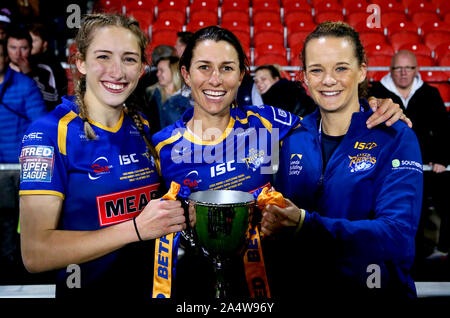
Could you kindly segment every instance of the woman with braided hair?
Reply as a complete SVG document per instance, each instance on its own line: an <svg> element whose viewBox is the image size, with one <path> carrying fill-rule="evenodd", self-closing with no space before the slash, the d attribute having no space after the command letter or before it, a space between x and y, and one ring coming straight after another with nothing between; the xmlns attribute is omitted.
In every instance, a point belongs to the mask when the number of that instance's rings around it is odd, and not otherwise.
<svg viewBox="0 0 450 318"><path fill-rule="evenodd" d="M185 217L179 201L155 200L160 180L154 158L154 149L147 136L149 131L148 121L137 112L132 94L142 73L146 58L145 53L146 39L135 20L120 15L96 14L86 16L76 38L77 45L76 66L81 75L76 88L76 97L67 96L55 110L32 125L23 139L20 161L22 170L20 197L21 243L24 264L31 273L58 269L56 297L87 297L93 299L121 295L131 295L135 298L150 298L153 273L153 239L185 229Z"/></svg>

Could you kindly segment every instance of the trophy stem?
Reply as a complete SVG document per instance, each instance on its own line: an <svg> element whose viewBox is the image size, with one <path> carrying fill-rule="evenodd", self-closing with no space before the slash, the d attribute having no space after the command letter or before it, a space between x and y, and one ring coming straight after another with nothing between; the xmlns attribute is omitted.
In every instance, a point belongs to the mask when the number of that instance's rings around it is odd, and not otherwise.
<svg viewBox="0 0 450 318"><path fill-rule="evenodd" d="M228 296L227 293L227 284L225 280L225 269L223 265L223 262L221 261L219 256L215 256L217 257L213 257L213 263L215 275L215 297L218 298L224 298Z"/></svg>

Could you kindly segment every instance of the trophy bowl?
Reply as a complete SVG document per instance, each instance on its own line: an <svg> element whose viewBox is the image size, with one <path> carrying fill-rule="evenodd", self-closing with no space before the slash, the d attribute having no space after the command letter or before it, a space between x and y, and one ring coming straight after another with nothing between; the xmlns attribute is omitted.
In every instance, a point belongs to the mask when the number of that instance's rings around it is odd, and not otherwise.
<svg viewBox="0 0 450 318"><path fill-rule="evenodd" d="M194 228L196 241L206 252L212 256L220 256L225 257L232 256L241 251L246 246L247 236L246 234L252 221L255 200L252 194L243 191L227 190L209 190L192 193L189 197L189 203L194 206L196 214L196 224Z"/></svg>

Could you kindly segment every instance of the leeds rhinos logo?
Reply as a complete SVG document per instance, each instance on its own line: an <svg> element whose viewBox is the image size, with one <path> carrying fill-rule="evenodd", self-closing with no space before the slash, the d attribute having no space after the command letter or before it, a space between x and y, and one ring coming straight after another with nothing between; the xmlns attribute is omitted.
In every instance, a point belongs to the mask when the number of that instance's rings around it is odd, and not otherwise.
<svg viewBox="0 0 450 318"><path fill-rule="evenodd" d="M351 172L367 171L374 167L376 163L376 157L374 157L367 153L361 153L354 156L349 156L350 160L349 167Z"/></svg>
<svg viewBox="0 0 450 318"><path fill-rule="evenodd" d="M254 172L255 171L260 167L263 162L264 158L264 150L259 151L253 148L251 149L250 149L248 157L241 159L247 164L247 168L251 168Z"/></svg>

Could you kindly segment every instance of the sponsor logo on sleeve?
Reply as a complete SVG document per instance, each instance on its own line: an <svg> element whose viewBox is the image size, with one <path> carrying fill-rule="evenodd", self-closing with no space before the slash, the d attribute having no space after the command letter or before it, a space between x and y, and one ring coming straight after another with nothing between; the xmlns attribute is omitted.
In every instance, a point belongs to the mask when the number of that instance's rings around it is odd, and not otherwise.
<svg viewBox="0 0 450 318"><path fill-rule="evenodd" d="M30 145L22 148L20 157L21 173L21 178L22 182L51 182L54 162L54 148L50 146L40 145Z"/></svg>
<svg viewBox="0 0 450 318"><path fill-rule="evenodd" d="M303 156L302 154L293 153L290 157L289 170L289 175L299 175L301 172L303 168L301 161L301 160Z"/></svg>
<svg viewBox="0 0 450 318"><path fill-rule="evenodd" d="M419 162L412 160L407 160L393 159L391 163L392 163L392 170L400 170L405 169L410 170L414 170L422 173L423 171L423 165Z"/></svg>

